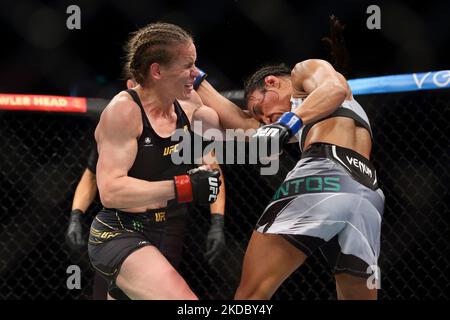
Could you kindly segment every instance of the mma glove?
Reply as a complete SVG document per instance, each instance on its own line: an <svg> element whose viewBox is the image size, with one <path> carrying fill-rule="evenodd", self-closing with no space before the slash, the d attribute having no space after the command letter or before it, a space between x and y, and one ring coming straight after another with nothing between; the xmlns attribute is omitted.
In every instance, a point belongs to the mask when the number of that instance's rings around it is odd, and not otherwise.
<svg viewBox="0 0 450 320"><path fill-rule="evenodd" d="M207 170L196 168L195 169L189 170L187 174L174 177L175 190L176 198L179 203L183 203L192 202L197 205L206 206L216 201L221 182L219 178L221 173L218 169L212 170Z"/></svg>
<svg viewBox="0 0 450 320"><path fill-rule="evenodd" d="M225 237L224 230L224 215L219 213L211 213L211 223L210 228L207 235L206 242L206 251L205 256L209 264L213 265L217 259L222 253L226 247Z"/></svg>
<svg viewBox="0 0 450 320"><path fill-rule="evenodd" d="M83 234L82 221L82 216L83 212L78 209L74 209L70 214L70 218L68 228L66 234L66 241L70 248L74 250L79 250L86 246L86 240Z"/></svg>
<svg viewBox="0 0 450 320"><path fill-rule="evenodd" d="M278 151L275 152L281 155L281 149L288 143L289 139L295 135L299 131L303 124L302 119L292 112L286 112L274 123L262 126L256 132L253 136L254 139L262 140L267 143L267 150L271 152L271 147L274 141L278 141Z"/></svg>

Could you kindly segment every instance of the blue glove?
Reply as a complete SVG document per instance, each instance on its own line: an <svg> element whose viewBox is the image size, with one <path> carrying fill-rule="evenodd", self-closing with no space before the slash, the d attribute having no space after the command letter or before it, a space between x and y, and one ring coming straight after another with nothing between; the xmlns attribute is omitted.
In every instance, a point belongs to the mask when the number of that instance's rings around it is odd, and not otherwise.
<svg viewBox="0 0 450 320"><path fill-rule="evenodd" d="M197 90L204 79L206 78L207 74L203 71L201 69L197 68L197 69L200 73L195 79L193 85L194 90Z"/></svg>

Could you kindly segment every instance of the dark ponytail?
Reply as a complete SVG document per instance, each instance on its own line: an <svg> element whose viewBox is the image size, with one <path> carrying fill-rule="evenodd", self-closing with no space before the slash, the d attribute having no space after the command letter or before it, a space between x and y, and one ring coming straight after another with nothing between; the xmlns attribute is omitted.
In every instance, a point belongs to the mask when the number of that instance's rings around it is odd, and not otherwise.
<svg viewBox="0 0 450 320"><path fill-rule="evenodd" d="M346 45L344 37L344 33L345 25L341 23L337 17L331 14L330 19L330 34L322 39L322 41L326 46L329 53L331 57L331 63L335 69L346 77L347 77L350 71L350 59L349 52Z"/></svg>

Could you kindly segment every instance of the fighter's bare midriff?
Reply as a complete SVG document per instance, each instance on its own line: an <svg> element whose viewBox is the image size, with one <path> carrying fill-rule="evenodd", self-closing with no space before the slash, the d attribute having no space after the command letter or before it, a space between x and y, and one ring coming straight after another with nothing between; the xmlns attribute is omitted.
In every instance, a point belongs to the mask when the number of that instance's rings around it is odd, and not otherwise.
<svg viewBox="0 0 450 320"><path fill-rule="evenodd" d="M313 126L309 132L305 140L304 151L311 144L320 142L332 144L351 149L357 152L369 160L372 146L370 133L365 128L357 126L353 119L344 117L334 117L332 118L321 121Z"/></svg>

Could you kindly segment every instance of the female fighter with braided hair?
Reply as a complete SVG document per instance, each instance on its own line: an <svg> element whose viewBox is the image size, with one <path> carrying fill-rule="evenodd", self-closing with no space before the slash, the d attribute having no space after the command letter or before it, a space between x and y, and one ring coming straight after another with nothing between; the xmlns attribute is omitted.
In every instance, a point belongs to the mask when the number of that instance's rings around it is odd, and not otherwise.
<svg viewBox="0 0 450 320"><path fill-rule="evenodd" d="M210 127L220 128L218 116L213 109L205 107L193 88L202 78L195 66L196 50L191 36L179 26L166 23L153 23L135 32L128 43L127 52L127 66L138 85L132 89L121 92L114 97L102 114L95 133L99 156L96 170L99 193L104 209L98 213L91 226L88 248L91 263L108 281L110 295L114 298L149 299L197 299L195 295L174 267L178 262L183 243L185 217L188 203L207 205L216 200L220 185L218 170L196 169L190 164L177 165L172 162L171 153L183 151L178 149L182 138L172 139L177 130L185 131L187 136L193 136L190 127L193 120L201 120L206 131Z"/></svg>

